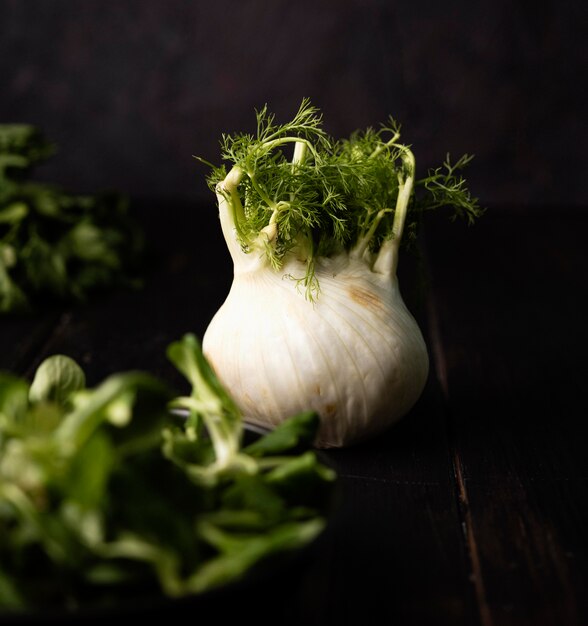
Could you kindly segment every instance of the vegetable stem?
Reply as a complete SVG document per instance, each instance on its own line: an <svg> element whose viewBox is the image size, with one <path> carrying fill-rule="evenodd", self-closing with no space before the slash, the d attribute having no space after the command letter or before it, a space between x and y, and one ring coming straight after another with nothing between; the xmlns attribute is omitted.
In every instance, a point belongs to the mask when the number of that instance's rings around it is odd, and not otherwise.
<svg viewBox="0 0 588 626"><path fill-rule="evenodd" d="M224 178L216 186L216 191L219 209L219 217L224 238L231 256L236 267L246 268L259 265L259 259L247 257L247 253L251 246L251 240L244 231L242 226L245 222L245 212L239 195L238 188L245 173L240 167L235 165Z"/></svg>
<svg viewBox="0 0 588 626"><path fill-rule="evenodd" d="M241 224L245 219L245 215L239 194L237 190L243 176L243 172L240 167L234 166L229 172L221 183L217 187L217 193L226 194L227 200L232 212L231 219L232 225L237 231L240 236L244 236L241 228Z"/></svg>
<svg viewBox="0 0 588 626"><path fill-rule="evenodd" d="M317 156L317 152L311 142L301 137L289 136L281 138L266 142L263 144L265 148L268 152L281 145L288 143L296 143L295 152L298 145L303 144L310 150L315 157Z"/></svg>
<svg viewBox="0 0 588 626"><path fill-rule="evenodd" d="M202 385L198 392L202 397L179 397L169 405L173 408L185 408L203 416L206 427L210 435L213 445L216 458L216 468L224 468L229 465L239 450L240 444L240 434L235 432L234 426L228 422L222 414L222 405L220 401L207 387L202 379L198 385Z"/></svg>
<svg viewBox="0 0 588 626"><path fill-rule="evenodd" d="M254 172L248 170L247 174L250 179L252 184L254 188L257 192L262 200L266 203L268 207L275 211L277 203L268 196L263 188L259 183L256 177Z"/></svg>
<svg viewBox="0 0 588 626"><path fill-rule="evenodd" d="M398 172L398 193L391 233L391 238L382 245L374 265L374 271L385 274L395 275L397 270L399 251L409 204L413 192L416 163L414 155L410 149L406 146L393 143L394 146L401 150L401 157L404 168Z"/></svg>
<svg viewBox="0 0 588 626"><path fill-rule="evenodd" d="M377 229L377 228L385 214L389 212L389 209L381 209L377 214L367 232L361 236L358 242L352 250L350 255L355 258L362 258L366 252L371 241Z"/></svg>
<svg viewBox="0 0 588 626"><path fill-rule="evenodd" d="M399 183L399 188L392 230L394 239L397 239L399 246L402 236L407 212L409 203L413 189L416 164L414 155L410 149L402 144L397 146L402 152L402 159L406 174L402 171L398 173Z"/></svg>
<svg viewBox="0 0 588 626"><path fill-rule="evenodd" d="M296 141L292 160L293 170L294 172L297 166L303 163L306 157L306 153L308 145L308 143L301 140Z"/></svg>
<svg viewBox="0 0 588 626"><path fill-rule="evenodd" d="M396 131L393 136L388 142L384 143L380 143L373 151L370 155L370 159L374 158L380 154L385 148L388 148L393 146L397 146L396 142L400 137L400 132Z"/></svg>

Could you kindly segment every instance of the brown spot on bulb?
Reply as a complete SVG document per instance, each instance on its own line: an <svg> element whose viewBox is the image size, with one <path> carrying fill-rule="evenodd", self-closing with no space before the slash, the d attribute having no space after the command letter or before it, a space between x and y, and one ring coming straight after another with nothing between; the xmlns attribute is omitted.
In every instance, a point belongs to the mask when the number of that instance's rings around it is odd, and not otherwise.
<svg viewBox="0 0 588 626"><path fill-rule="evenodd" d="M331 403L329 404L324 405L323 410L322 412L324 417L332 417L336 414L337 410L337 406Z"/></svg>
<svg viewBox="0 0 588 626"><path fill-rule="evenodd" d="M384 306L380 297L376 294L364 288L355 286L351 286L348 290L349 297L355 302L360 305L375 312L379 312L384 310Z"/></svg>

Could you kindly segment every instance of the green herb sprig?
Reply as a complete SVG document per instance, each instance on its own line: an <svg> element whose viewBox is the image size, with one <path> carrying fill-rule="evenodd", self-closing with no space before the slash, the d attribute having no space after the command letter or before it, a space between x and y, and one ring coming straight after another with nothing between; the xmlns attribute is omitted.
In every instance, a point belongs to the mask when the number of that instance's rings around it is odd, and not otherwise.
<svg viewBox="0 0 588 626"><path fill-rule="evenodd" d="M121 285L138 285L144 242L138 225L130 218L128 199L117 193L87 195L71 194L53 185L32 181L31 176L34 167L54 154L55 146L46 140L38 128L30 125L0 125L0 314L34 311L44 301L83 301L95 292Z"/></svg>
<svg viewBox="0 0 588 626"><path fill-rule="evenodd" d="M274 268L280 268L289 253L306 263L306 274L303 281L310 299L319 291L314 270L318 259L354 249L357 256L367 253L374 256L393 239L399 246L405 229L414 236L423 211L444 207L453 208L453 216L465 217L470 223L483 212L477 199L471 195L460 172L468 165L472 157L465 155L452 164L448 155L442 167L431 169L424 178L417 179L415 158L410 146L401 141L401 126L392 116L380 128L354 132L349 138L336 140L324 131L322 113L305 98L292 120L279 125L266 106L256 112L257 129L255 134L246 133L224 134L221 140L221 157L231 168L213 166L208 178L210 188L224 196L231 208L233 225L245 252L261 248Z"/></svg>

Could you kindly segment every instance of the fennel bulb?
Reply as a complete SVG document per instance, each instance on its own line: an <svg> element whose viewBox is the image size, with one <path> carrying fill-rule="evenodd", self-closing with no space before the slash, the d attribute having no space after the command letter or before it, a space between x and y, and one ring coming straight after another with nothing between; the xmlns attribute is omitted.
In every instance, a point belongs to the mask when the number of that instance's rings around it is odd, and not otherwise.
<svg viewBox="0 0 588 626"><path fill-rule="evenodd" d="M315 443L320 447L340 447L356 443L385 430L413 407L427 382L429 363L427 348L420 329L402 300L397 277L398 257L407 215L417 216L422 210L448 204L471 220L481 211L456 172L471 159L466 156L452 166L447 159L444 170L432 170L427 178L415 184L415 158L409 147L399 143L399 126L392 120L378 132L369 129L344 141L335 141L323 131L319 112L305 99L292 121L278 127L266 108L257 113L257 135L223 136L223 157L234 164L229 171L215 167L208 181L217 198L221 228L234 264L234 279L227 298L209 324L203 339L204 354L248 421L271 429L292 414L311 409L321 416L321 427ZM415 186L427 191L425 199L416 199ZM293 143L293 157L288 161L284 148Z"/></svg>

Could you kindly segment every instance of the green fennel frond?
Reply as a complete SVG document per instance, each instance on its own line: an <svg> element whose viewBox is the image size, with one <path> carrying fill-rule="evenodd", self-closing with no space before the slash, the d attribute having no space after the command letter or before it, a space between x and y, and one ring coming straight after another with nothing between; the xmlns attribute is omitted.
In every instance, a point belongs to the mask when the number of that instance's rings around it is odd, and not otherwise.
<svg viewBox="0 0 588 626"><path fill-rule="evenodd" d="M480 207L478 199L472 196L466 185L466 181L460 172L473 160L473 155L464 154L452 165L450 155L447 154L443 166L429 170L428 176L417 183L429 192L420 198L420 210L429 210L444 207L452 207L454 211L452 218L465 218L470 224L483 214L484 209Z"/></svg>
<svg viewBox="0 0 588 626"><path fill-rule="evenodd" d="M297 141L301 140L306 142L315 157L317 156L317 149L327 144L329 140L325 132L322 128L322 116L316 107L311 105L309 99L304 99L292 120L281 125L275 124L275 115L269 112L266 105L256 113L257 127L256 135L248 134L223 134L221 142L221 150L222 158L233 163L249 174L269 165L275 160L276 155L272 151L287 144L293 144Z"/></svg>
<svg viewBox="0 0 588 626"><path fill-rule="evenodd" d="M442 167L430 170L425 178L415 181L415 160L410 145L401 142L401 126L392 116L377 129L357 130L347 138L335 139L324 131L322 114L305 98L290 122L279 124L266 105L256 112L256 134L223 134L221 141L221 156L232 168L228 173L224 166L213 168L208 180L213 189L233 172L238 172L240 182L230 201L234 203L235 227L244 250L248 251L257 245L259 232L271 223L276 227L276 236L261 245L271 266L279 270L289 252L306 263L307 272L299 284L312 291L318 290L314 275L317 259L358 248L365 259L375 258L384 243L392 239L400 246L406 221L406 239L414 239L422 211L442 207L454 208L452 217L465 217L470 223L483 212L476 199L470 193L461 172L471 162L471 155L465 155L452 164L448 155Z"/></svg>

